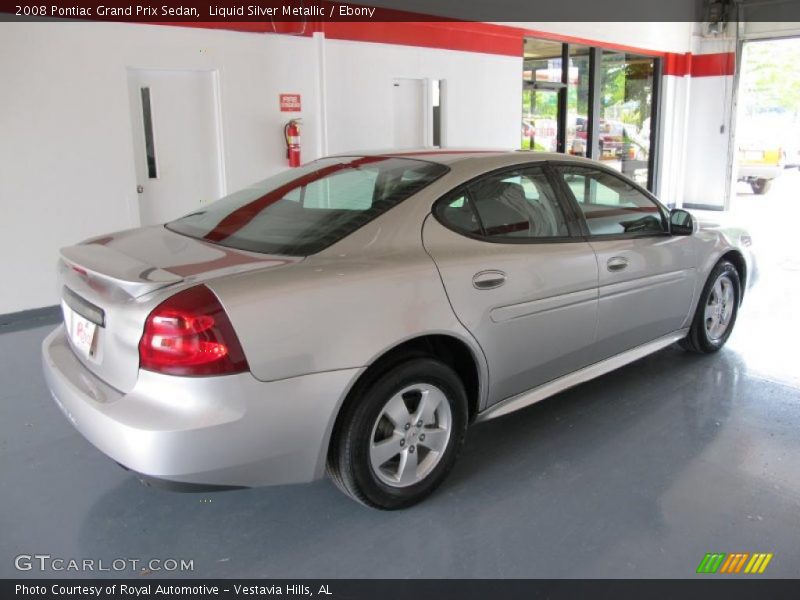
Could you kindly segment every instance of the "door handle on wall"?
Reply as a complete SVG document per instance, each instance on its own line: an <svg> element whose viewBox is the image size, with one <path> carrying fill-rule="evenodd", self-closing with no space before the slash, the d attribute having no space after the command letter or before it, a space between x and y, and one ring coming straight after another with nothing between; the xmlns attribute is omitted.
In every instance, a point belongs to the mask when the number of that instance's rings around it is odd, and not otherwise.
<svg viewBox="0 0 800 600"><path fill-rule="evenodd" d="M473 285L476 289L483 290L493 289L502 286L506 281L506 275L504 272L497 270L486 270L475 274L472 279Z"/></svg>
<svg viewBox="0 0 800 600"><path fill-rule="evenodd" d="M612 272L620 271L625 269L628 265L628 260L624 257L618 256L610 258L607 262L607 269Z"/></svg>

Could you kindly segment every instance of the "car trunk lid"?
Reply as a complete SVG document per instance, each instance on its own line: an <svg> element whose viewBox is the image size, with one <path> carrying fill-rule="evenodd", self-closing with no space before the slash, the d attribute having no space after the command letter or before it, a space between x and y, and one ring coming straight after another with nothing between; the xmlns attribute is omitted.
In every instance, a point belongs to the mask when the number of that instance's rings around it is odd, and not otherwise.
<svg viewBox="0 0 800 600"><path fill-rule="evenodd" d="M231 249L175 233L161 226L157 226L123 232L90 240L61 250L59 265L59 279L64 319L70 344L77 357L95 375L120 391L127 392L133 389L137 379L139 367L138 345L147 315L165 298L184 288L235 273L286 267L302 259L293 257L273 256Z"/></svg>

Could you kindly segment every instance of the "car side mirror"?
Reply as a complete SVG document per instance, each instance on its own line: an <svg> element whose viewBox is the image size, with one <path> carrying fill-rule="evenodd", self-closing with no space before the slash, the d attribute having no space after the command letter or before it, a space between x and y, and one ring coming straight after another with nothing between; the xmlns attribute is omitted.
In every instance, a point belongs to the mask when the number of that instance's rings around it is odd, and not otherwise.
<svg viewBox="0 0 800 600"><path fill-rule="evenodd" d="M695 227L694 220L691 214L684 210L676 208L670 212L670 234L674 235L684 236L693 235Z"/></svg>

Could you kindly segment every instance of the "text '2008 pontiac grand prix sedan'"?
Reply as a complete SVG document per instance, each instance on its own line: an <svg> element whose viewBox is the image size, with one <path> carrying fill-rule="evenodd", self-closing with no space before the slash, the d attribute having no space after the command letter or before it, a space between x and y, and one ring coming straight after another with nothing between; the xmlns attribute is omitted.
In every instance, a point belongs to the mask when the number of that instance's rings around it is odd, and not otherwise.
<svg viewBox="0 0 800 600"><path fill-rule="evenodd" d="M43 344L44 371L54 398L75 427L106 455L150 481L232 487L312 481L327 472L344 492L366 505L389 509L412 505L433 491L455 463L469 423L506 414L677 342L696 352L716 352L728 339L753 268L749 237L743 230L701 225L685 210L669 210L632 181L592 161L560 155L473 151L423 151L325 158L277 175L165 225L114 233L62 250L59 266L64 322Z"/></svg>

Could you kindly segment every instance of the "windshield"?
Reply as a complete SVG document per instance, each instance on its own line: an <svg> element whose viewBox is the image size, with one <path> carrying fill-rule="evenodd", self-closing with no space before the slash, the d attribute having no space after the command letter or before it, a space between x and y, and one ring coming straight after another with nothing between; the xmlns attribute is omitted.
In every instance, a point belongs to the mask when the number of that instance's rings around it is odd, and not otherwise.
<svg viewBox="0 0 800 600"><path fill-rule="evenodd" d="M409 159L376 156L372 157L344 157L321 159L298 168L283 172L221 199L205 208L166 224L167 228L178 233L237 249L273 254L304 256L318 252L343 238L420 190L447 171L444 165Z"/></svg>

